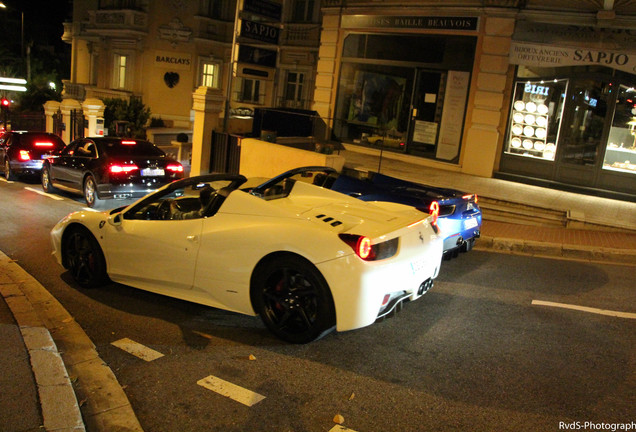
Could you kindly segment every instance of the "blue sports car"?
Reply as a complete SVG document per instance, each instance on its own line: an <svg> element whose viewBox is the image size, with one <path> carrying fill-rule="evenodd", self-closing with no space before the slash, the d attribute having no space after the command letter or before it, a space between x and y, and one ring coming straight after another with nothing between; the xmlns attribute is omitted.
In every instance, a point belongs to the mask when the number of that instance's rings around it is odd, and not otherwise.
<svg viewBox="0 0 636 432"><path fill-rule="evenodd" d="M340 173L331 168L314 166L297 168L286 172L268 181L257 188L263 190L272 185L282 184L285 179L308 182L367 201L384 201L410 205L426 213L437 214L437 224L444 237L444 258L449 259L472 249L476 239L480 237L482 214L477 202L478 198L476 194L467 194L456 190L429 186L403 180L377 173L350 170Z"/></svg>

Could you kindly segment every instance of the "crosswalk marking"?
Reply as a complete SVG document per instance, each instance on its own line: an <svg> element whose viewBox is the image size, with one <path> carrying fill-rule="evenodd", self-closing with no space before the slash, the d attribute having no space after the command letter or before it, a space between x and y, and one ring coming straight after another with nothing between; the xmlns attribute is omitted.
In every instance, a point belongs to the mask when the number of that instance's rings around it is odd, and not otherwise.
<svg viewBox="0 0 636 432"><path fill-rule="evenodd" d="M234 384L211 375L198 381L197 384L203 387L250 407L265 399L265 396L259 394Z"/></svg>
<svg viewBox="0 0 636 432"><path fill-rule="evenodd" d="M139 358L148 362L155 360L164 356L164 354L147 347L132 340L128 338L124 338L117 341L111 343L112 345L117 347Z"/></svg>
<svg viewBox="0 0 636 432"><path fill-rule="evenodd" d="M24 187L24 189L29 191L34 192L43 196L56 200L62 200L65 199L56 195L49 194L41 190L39 190L35 188L28 187Z"/></svg>

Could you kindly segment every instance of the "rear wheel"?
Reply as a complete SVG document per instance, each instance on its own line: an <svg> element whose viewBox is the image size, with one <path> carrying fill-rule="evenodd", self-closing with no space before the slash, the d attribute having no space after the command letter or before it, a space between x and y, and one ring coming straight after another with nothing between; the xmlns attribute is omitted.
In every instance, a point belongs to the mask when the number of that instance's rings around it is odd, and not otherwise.
<svg viewBox="0 0 636 432"><path fill-rule="evenodd" d="M255 271L253 299L255 308L270 331L283 340L293 343L307 343L317 339L331 331L335 325L335 310L332 297L326 282L318 270L309 262L299 257L293 256L283 256L270 261L262 265Z"/></svg>
<svg viewBox="0 0 636 432"><path fill-rule="evenodd" d="M104 255L98 242L90 232L84 228L71 228L72 231L65 237L63 252L63 259L73 278L82 288L89 288L101 286L108 280Z"/></svg>
<svg viewBox="0 0 636 432"><path fill-rule="evenodd" d="M41 177L41 181L43 190L47 193L51 193L55 192L55 188L53 187L51 183L50 168L46 166L42 169Z"/></svg>
<svg viewBox="0 0 636 432"><path fill-rule="evenodd" d="M86 177L84 184L84 197L88 207L94 208L98 208L103 201L99 198L97 192L97 186L94 177L90 175Z"/></svg>
<svg viewBox="0 0 636 432"><path fill-rule="evenodd" d="M4 169L4 175L6 180L8 181L12 181L16 179L15 175L12 171L10 166L10 162L8 158L6 160L5 158Z"/></svg>

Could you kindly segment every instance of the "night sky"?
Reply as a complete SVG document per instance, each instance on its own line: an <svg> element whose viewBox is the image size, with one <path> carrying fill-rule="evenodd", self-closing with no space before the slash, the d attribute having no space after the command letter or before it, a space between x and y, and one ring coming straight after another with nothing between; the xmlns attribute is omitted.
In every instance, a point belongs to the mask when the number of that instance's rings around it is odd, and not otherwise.
<svg viewBox="0 0 636 432"><path fill-rule="evenodd" d="M36 44L41 44L59 46L65 44L60 40L63 33L63 22L71 19L72 5L72 0L1 0L8 7L0 10L0 22L3 28L3 38L9 46L19 46L20 42L21 22L21 13L24 13L24 23L25 43L32 41Z"/></svg>

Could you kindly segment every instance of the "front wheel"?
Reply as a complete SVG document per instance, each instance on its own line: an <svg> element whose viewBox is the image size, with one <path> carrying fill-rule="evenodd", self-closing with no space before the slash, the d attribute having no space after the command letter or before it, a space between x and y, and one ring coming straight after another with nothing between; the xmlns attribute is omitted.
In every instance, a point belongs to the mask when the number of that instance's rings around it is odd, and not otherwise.
<svg viewBox="0 0 636 432"><path fill-rule="evenodd" d="M293 256L283 256L270 261L262 265L255 271L253 298L255 309L260 315L265 325L278 337L288 342L295 343L308 343L321 337L333 329L335 325L335 310L332 297L327 284L320 272L309 262L299 257Z"/></svg>
<svg viewBox="0 0 636 432"><path fill-rule="evenodd" d="M71 228L72 230L65 238L63 250L63 259L73 278L82 288L89 288L101 286L108 280L104 255L99 244L92 234L84 228Z"/></svg>

